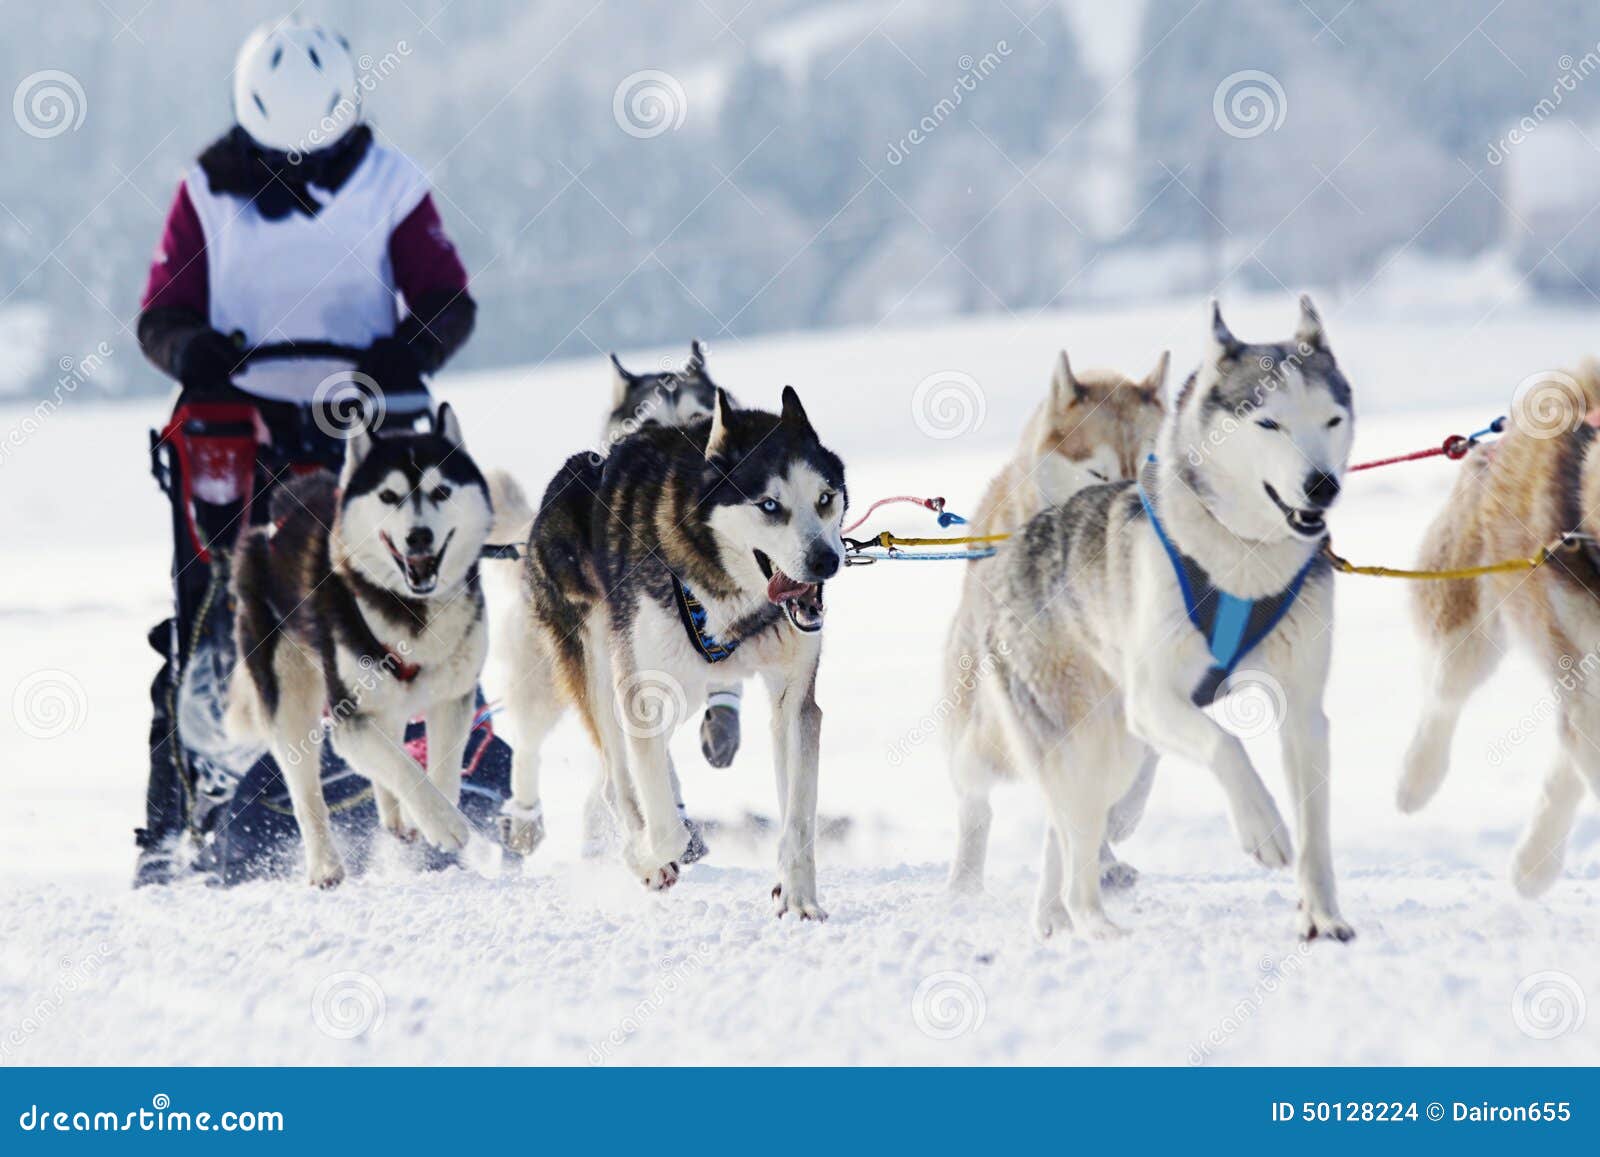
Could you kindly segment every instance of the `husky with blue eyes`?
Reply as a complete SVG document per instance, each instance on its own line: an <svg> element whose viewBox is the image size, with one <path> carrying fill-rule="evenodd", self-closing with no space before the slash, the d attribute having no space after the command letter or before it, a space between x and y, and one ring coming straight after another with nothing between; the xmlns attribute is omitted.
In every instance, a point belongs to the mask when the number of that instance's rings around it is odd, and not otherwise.
<svg viewBox="0 0 1600 1157"><path fill-rule="evenodd" d="M773 702L774 759L782 824L774 908L777 914L820 919L814 856L821 712L814 695L824 619L824 585L844 563L841 526L847 500L843 464L819 440L793 388L784 389L780 414L739 408L718 388L710 415L676 426L645 424L600 459L590 453L570 457L548 486L527 539L523 580L527 628L511 639L509 709L522 747L531 748L574 706L603 759L606 797L624 835L623 858L629 870L651 890L676 883L689 839L676 802L668 739L705 699L708 688L760 675ZM513 776L514 807L537 815L537 782ZM490 485L508 492L509 480L497 476Z"/></svg>
<svg viewBox="0 0 1600 1157"><path fill-rule="evenodd" d="M469 839L469 824L458 809L463 756L473 724L476 689L489 643L478 562L494 516L486 481L463 446L459 422L444 404L427 432L357 432L348 441L341 475L321 471L291 480L272 495L271 521L244 534L237 549L233 583L239 663L231 682L227 726L231 735L268 743L286 783L305 848L309 883L326 888L341 882L345 870L332 838L320 777L320 744L325 734L352 769L372 782L381 825L404 841L420 834L442 851L459 851ZM403 745L408 720L423 716L429 743L425 770Z"/></svg>

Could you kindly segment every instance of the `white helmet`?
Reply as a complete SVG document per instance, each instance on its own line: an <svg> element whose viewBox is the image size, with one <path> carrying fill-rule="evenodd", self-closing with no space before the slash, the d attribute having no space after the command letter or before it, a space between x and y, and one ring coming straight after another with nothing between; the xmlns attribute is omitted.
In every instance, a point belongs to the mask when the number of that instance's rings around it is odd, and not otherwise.
<svg viewBox="0 0 1600 1157"><path fill-rule="evenodd" d="M259 146L295 156L325 148L341 138L360 121L361 109L355 68L344 36L322 26L290 20L264 23L252 32L239 50L233 77L233 106L236 121Z"/></svg>

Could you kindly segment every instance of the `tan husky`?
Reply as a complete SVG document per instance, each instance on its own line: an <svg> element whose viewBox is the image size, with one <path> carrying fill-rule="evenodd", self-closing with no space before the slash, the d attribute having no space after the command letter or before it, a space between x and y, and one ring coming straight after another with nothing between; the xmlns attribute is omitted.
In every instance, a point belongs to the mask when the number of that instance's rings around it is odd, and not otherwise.
<svg viewBox="0 0 1600 1157"><path fill-rule="evenodd" d="M1087 486L1136 477L1140 463L1152 447L1163 418L1162 395L1171 355L1165 350L1144 380L1135 380L1105 369L1074 374L1064 350L1058 355L1048 395L1027 423L1017 453L989 484L969 532L975 536L1016 532L1047 506L1059 504ZM991 787L1014 778L999 747L1000 737L975 726L972 707L983 624L993 616L994 596L987 581L988 561L969 562L959 609L946 648L947 687L951 688L950 766L957 797L958 835L950 882L955 890L981 890L992 812L988 797ZM1153 760L1130 795L1132 822L1137 821L1153 775ZM1116 863L1107 846L1101 856L1113 882L1131 882L1132 870Z"/></svg>
<svg viewBox="0 0 1600 1157"><path fill-rule="evenodd" d="M1530 897L1546 890L1561 873L1568 838L1586 784L1600 796L1600 682L1589 677L1600 671L1600 439L1593 424L1600 401L1600 364L1590 361L1571 375L1556 373L1532 380L1533 388L1515 399L1505 435L1493 444L1475 449L1463 464L1452 494L1427 534L1420 563L1426 569L1452 569L1529 556L1569 531L1581 535L1543 567L1467 580L1417 583L1415 608L1428 653L1429 675L1425 710L1407 752L1397 799L1401 811L1416 812L1433 797L1446 775L1452 737L1465 700L1490 674L1502 653L1508 629L1520 636L1546 665L1560 721L1560 751L1547 777L1532 821L1515 856L1512 877L1518 891Z"/></svg>

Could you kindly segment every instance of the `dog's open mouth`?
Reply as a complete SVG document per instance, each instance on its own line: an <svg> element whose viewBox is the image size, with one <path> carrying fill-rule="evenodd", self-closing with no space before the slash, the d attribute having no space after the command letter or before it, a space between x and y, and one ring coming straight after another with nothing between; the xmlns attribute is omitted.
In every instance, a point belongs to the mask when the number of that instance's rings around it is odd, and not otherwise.
<svg viewBox="0 0 1600 1157"><path fill-rule="evenodd" d="M823 584L796 581L775 566L763 552L756 550L754 556L758 566L768 580L767 595L769 602L782 608L790 621L797 629L809 633L822 629L824 619Z"/></svg>
<svg viewBox="0 0 1600 1157"><path fill-rule="evenodd" d="M1327 532L1324 512L1319 509L1304 509L1290 506L1282 501L1275 489L1268 483L1263 483L1267 495L1284 515L1285 519L1292 531L1304 538L1313 539L1323 537Z"/></svg>
<svg viewBox="0 0 1600 1157"><path fill-rule="evenodd" d="M437 586L440 566L455 532L453 529L437 551L413 554L400 551L386 532L381 533L382 540L402 573L411 592L417 595L431 594Z"/></svg>

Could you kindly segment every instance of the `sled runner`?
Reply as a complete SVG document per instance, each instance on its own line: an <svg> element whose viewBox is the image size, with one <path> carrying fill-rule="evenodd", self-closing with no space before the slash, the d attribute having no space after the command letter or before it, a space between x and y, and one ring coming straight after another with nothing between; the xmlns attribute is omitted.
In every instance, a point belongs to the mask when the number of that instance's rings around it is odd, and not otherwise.
<svg viewBox="0 0 1600 1157"><path fill-rule="evenodd" d="M165 660L151 687L153 714L146 826L136 832L140 851L135 886L170 882L190 866L223 886L293 871L300 855L298 834L284 784L269 753L231 739L222 727L229 679L235 665L233 613L229 591L233 547L243 529L266 521L270 494L284 479L319 468L338 469L343 443L328 433L349 423L343 408L358 404L353 395L332 400L319 414L314 407L256 399L239 392L221 399L180 398L166 427L150 435L153 472L172 508L174 615L151 630L150 644ZM482 693L466 755L461 808L470 819L487 826L509 793L511 750L494 730ZM371 787L323 744L323 789L353 866L359 870L377 822ZM349 361L358 351L323 343L288 343L251 349L241 361L325 359ZM385 426L411 428L432 409L427 393L387 394L382 399ZM420 721L411 723L404 740L414 755L423 755L427 736ZM450 860L429 850L429 862L437 866Z"/></svg>

